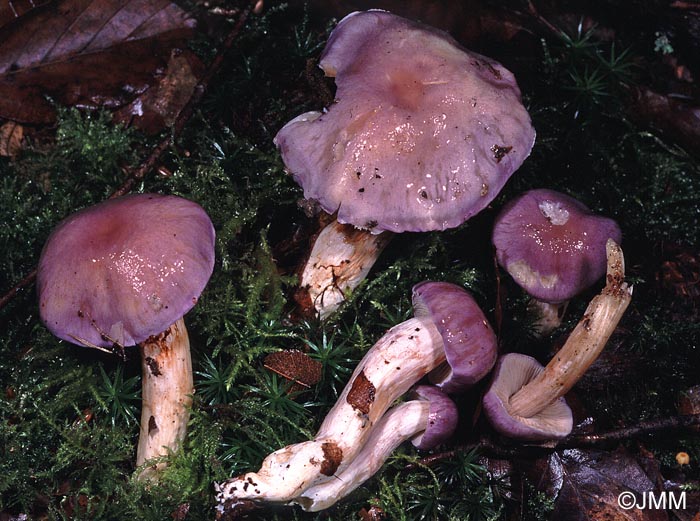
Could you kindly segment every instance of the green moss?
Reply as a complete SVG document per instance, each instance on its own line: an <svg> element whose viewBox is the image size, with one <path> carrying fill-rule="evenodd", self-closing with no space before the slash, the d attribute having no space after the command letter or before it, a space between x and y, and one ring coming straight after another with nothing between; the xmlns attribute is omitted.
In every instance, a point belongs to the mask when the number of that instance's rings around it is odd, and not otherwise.
<svg viewBox="0 0 700 521"><path fill-rule="evenodd" d="M260 17L253 17L179 141L161 160L173 175L148 174L137 190L178 194L201 203L211 217L217 231L215 271L197 306L186 317L193 345L196 393L185 450L170 458L170 466L159 486L145 486L133 478L137 434L139 357L129 349L126 362L55 340L39 322L32 288L24 290L0 311L0 353L0 510L59 519L170 519L176 510L189 509L188 519L212 518L213 482L257 467L268 452L312 436L358 360L385 330L411 315L411 286L426 279L451 281L471 291L494 324L499 315L501 348L548 356L552 343L533 339L524 296L505 274L497 273L489 244L492 219L507 199L525 189L545 186L575 195L596 211L615 217L623 229L628 272L636 287L632 304L610 348L638 362L639 372L606 382L603 391L581 395L583 409L601 421L629 424L674 413L678 393L697 382L696 369L700 363L700 329L692 318L693 304L659 287L657 274L666 257L661 245L672 243L693 253L700 216L700 171L697 159L646 129L638 128L626 118L624 87L640 79L632 66L637 47L622 55L630 42L601 43L586 32L565 38L547 34L532 56L510 52L538 74L524 75L521 85L538 133L537 147L492 206L461 227L441 233L404 234L395 238L366 280L327 324L290 322L296 257L279 246L297 233L302 254L314 224L298 206L302 191L285 172L271 139L284 122L304 111L323 107L332 85L316 71L315 62L331 25L304 8L276 6ZM108 115L63 110L54 142L34 141L18 161L0 160L0 265L0 287L4 293L36 265L44 241L55 224L75 210L105 199L124 179L123 169L146 156L152 144L146 137L111 124ZM265 510L264 519L353 519L361 508L376 503L395 519L504 519L504 484L486 472L473 454L460 454L431 468L416 466L417 452L404 446L379 474L326 514L306 514L297 509ZM289 396L287 382L263 367L263 356L285 348L304 349L322 364L322 382L310 390ZM595 289L572 302L562 333L574 325ZM551 511L551 504L533 492L526 506L534 519ZM674 447L655 440L648 445L670 469ZM697 437L677 438L677 442L698 461ZM213 49L200 41L201 55L212 55ZM697 466L687 472L697 477Z"/></svg>

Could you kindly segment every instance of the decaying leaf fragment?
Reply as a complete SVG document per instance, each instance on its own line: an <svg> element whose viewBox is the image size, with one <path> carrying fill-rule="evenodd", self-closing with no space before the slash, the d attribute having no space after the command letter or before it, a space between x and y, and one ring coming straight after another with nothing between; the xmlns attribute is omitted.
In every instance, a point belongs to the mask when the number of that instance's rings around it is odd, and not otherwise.
<svg viewBox="0 0 700 521"><path fill-rule="evenodd" d="M130 102L159 80L168 64L172 49L183 45L192 32L195 24L185 11L167 0L59 0L36 8L0 27L0 117L23 123L36 124L51 123L55 117L55 104L91 108L117 108Z"/></svg>
<svg viewBox="0 0 700 521"><path fill-rule="evenodd" d="M613 452L570 449L549 455L544 470L539 465L540 479L536 486L550 497L555 498L554 509L549 518L577 521L612 519L623 521L660 521L669 519L665 509L642 508L625 508L632 504L642 504L645 495L654 494L660 498L661 492L658 484L660 475L651 473L625 449L619 449Z"/></svg>
<svg viewBox="0 0 700 521"><path fill-rule="evenodd" d="M23 126L9 120L0 126L0 156L13 158L16 157L21 149L21 144L24 134L24 130Z"/></svg>
<svg viewBox="0 0 700 521"><path fill-rule="evenodd" d="M46 3L51 0L8 0L8 1L0 3L0 27L25 14L30 10Z"/></svg>
<svg viewBox="0 0 700 521"><path fill-rule="evenodd" d="M118 110L114 115L115 119L129 125L133 125L148 133L155 134L164 128L172 125L192 95L204 68L203 63L190 51L183 51L179 49L172 49L165 74L159 82L127 105Z"/></svg>
<svg viewBox="0 0 700 521"><path fill-rule="evenodd" d="M264 361L264 367L290 381L294 384L290 391L301 390L304 388L308 388L318 383L321 379L321 364L311 358L303 352L298 350L285 350L269 354Z"/></svg>

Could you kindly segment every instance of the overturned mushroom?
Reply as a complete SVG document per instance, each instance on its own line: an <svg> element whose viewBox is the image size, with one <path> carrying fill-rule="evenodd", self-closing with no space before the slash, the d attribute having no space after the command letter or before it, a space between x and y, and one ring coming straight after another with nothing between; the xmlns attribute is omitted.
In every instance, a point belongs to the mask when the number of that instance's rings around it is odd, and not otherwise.
<svg viewBox="0 0 700 521"><path fill-rule="evenodd" d="M301 278L321 319L333 311L364 277L388 241L390 232L442 230L458 226L487 206L529 154L536 136L513 75L497 62L462 48L447 33L379 10L349 14L335 28L319 62L326 75L336 79L336 102L325 112L304 113L283 126L275 138L286 167L303 188L306 199L318 202L327 213L337 213L337 222L319 234Z"/></svg>
<svg viewBox="0 0 700 521"><path fill-rule="evenodd" d="M377 423L362 449L342 472L337 473L334 478L307 489L297 498L293 499L290 503L299 505L306 511L319 511L328 508L349 494L377 472L395 449L405 441L410 439L415 447L422 450L429 450L443 443L451 437L457 427L458 417L457 407L447 395L435 387L423 385L415 388L409 396L410 400L395 406L388 410Z"/></svg>
<svg viewBox="0 0 700 521"><path fill-rule="evenodd" d="M125 346L140 344L143 368L141 428L137 453L137 466L177 450L186 434L193 384L189 339L182 317L195 305L214 268L214 230L210 219L198 204L179 197L154 194L137 194L110 200L77 212L60 223L51 234L43 248L37 274L37 288L41 320L54 335L74 344L122 354ZM161 463L143 471L140 477L156 477L155 471L163 467Z"/></svg>
<svg viewBox="0 0 700 521"><path fill-rule="evenodd" d="M434 321L442 337L454 339L450 342L446 342L444 348L446 360L428 375L430 382L449 394L466 391L489 373L495 363L498 349L497 340L492 328L474 300L460 287L450 283L427 281L413 287L413 303L417 315L434 317ZM454 301L464 301L463 315L460 322L446 322L440 318L454 312ZM452 328L459 326L458 332Z"/></svg>
<svg viewBox="0 0 700 521"><path fill-rule="evenodd" d="M375 425L395 400L424 376L447 360L444 351L465 349L473 353L479 351L472 346L483 338L486 320L472 297L461 288L443 283L425 283L415 286L413 296L416 316L392 328L369 350L358 365L337 402L327 415L313 440L288 446L270 454L263 462L259 471L231 479L218 486L220 506L246 500L286 503L303 495L304 491L331 479L343 472L363 448ZM495 341L492 349L485 349L481 355L485 362L473 357L456 357L459 363L465 363L468 367L459 374L465 374L471 369L483 376L491 367L495 360ZM434 292L429 286L433 284L437 286Z"/></svg>
<svg viewBox="0 0 700 521"><path fill-rule="evenodd" d="M564 311L569 300L592 285L604 275L606 268L606 241L610 238L620 244L622 233L616 222L609 218L593 214L584 204L567 195L549 189L535 189L522 194L508 203L496 218L492 236L498 262L531 297L530 305L536 312L535 331L540 335L546 335L559 326Z"/></svg>
<svg viewBox="0 0 700 521"><path fill-rule="evenodd" d="M509 413L507 405L511 396L532 380L543 371L544 367L535 359L527 355L516 353L509 353L499 358L493 373L492 382L483 400L485 412L497 431L511 438L533 441L545 441L557 439L567 436L571 432L573 424L573 419L571 410L563 397L559 397L543 408L532 415L527 417Z"/></svg>
<svg viewBox="0 0 700 521"><path fill-rule="evenodd" d="M610 238L607 243L607 282L601 293L592 299L583 316L563 346L544 369L528 357L509 355L499 362L489 389L483 398L484 411L494 428L505 436L527 440L554 440L568 435L572 425L570 413L562 398L576 383L601 352L631 301L632 289L624 280L624 261L622 249Z"/></svg>

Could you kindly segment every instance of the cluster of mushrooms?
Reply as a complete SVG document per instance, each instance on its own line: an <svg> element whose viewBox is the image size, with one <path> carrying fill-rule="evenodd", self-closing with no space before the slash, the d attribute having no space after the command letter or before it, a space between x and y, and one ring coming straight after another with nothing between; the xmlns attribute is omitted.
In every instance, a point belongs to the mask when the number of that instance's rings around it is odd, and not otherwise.
<svg viewBox="0 0 700 521"><path fill-rule="evenodd" d="M459 410L450 397L492 375L482 401L484 415L500 435L528 442L550 443L570 434L573 417L564 397L600 353L630 302L632 290L625 282L620 229L613 220L595 215L575 198L541 188L524 193L504 207L494 223L493 242L498 262L530 296L538 334L546 335L559 325L568 301L605 276L605 283L561 349L544 368L534 358L513 352L499 357L497 336L474 298L464 289L446 282L425 281L413 287L414 317L392 328L366 353L314 438L270 453L259 470L217 484L217 518L224 519L238 503L251 501L299 505L308 512L328 508L372 476L396 447L408 439L420 450L432 449L454 436ZM287 169L304 190L304 195L335 218L317 237L300 277L301 288L321 320L334 312L361 282L394 233L442 230L459 226L489 204L530 153L536 137L513 75L497 62L464 49L443 32L377 9L348 15L333 31L319 63L326 75L336 78L336 102L327 110L302 114L285 125L274 138ZM143 400L137 463L140 478L157 479L169 456L183 444L194 390L188 337L182 317L195 305L214 268L214 226L200 205L176 196L140 194L120 197L77 212L59 224L46 243L40 261L37 283L41 321L59 338L83 346L122 353L125 347L139 344L143 363Z"/></svg>

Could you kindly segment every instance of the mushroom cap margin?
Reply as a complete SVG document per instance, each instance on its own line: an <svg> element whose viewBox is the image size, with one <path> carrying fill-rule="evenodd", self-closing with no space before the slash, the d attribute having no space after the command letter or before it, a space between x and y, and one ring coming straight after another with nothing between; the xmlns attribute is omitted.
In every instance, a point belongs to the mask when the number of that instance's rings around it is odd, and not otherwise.
<svg viewBox="0 0 700 521"><path fill-rule="evenodd" d="M60 222L50 235L43 248L37 272L37 289L40 317L49 330L59 338L80 345L105 348L133 345L165 330L194 306L212 274L214 265L214 228L206 212L197 204L181 197L156 194L134 194L106 201L76 212Z"/></svg>

